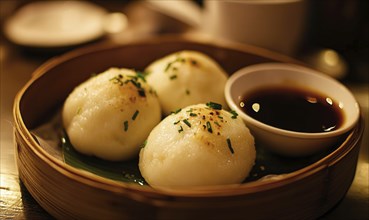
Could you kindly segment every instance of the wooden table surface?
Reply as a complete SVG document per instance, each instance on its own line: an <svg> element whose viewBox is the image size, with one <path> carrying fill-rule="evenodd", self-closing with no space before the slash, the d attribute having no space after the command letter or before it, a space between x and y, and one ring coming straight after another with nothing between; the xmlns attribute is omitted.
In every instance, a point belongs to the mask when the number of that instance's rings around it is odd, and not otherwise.
<svg viewBox="0 0 369 220"><path fill-rule="evenodd" d="M1 176L0 181L0 219L52 219L52 216L45 212L32 197L19 179L15 159L15 155L13 137L13 123L12 108L14 98L17 92L29 79L33 71L44 62L57 54L27 52L12 44L6 40L1 32L0 44L1 102L1 140L0 144L1 148L0 155L1 155L0 172ZM344 82L353 93L361 105L366 126L360 152L356 175L351 187L342 201L328 213L320 218L322 219L355 219L359 220L369 219L369 179L368 175L369 171L368 140L368 102L369 86L368 82L356 81ZM1 19L3 20L10 12L13 8L8 1L0 0L1 4ZM364 74L368 74L368 65L360 70ZM4 9L5 6L9 7Z"/></svg>

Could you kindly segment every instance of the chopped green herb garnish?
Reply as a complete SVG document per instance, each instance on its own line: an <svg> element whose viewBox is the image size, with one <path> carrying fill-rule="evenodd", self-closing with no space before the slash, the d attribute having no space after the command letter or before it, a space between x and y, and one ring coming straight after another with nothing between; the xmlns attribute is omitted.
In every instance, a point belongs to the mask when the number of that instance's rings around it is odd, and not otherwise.
<svg viewBox="0 0 369 220"><path fill-rule="evenodd" d="M146 96L144 88L143 89L140 82L138 82L138 80L139 78L145 81L143 75L136 74L138 75L136 76L128 76L128 78L131 78L124 81L123 80L123 76L122 74L118 74L117 76L110 79L114 84L119 84L117 85L122 86L130 82L136 87L140 96L144 97Z"/></svg>
<svg viewBox="0 0 369 220"><path fill-rule="evenodd" d="M145 77L147 74L144 72L136 71L136 73L137 77L141 79L142 81L146 82L146 78Z"/></svg>
<svg viewBox="0 0 369 220"><path fill-rule="evenodd" d="M191 64L196 65L198 64L196 60L191 60Z"/></svg>
<svg viewBox="0 0 369 220"><path fill-rule="evenodd" d="M173 123L175 125L179 123L180 121L179 120Z"/></svg>
<svg viewBox="0 0 369 220"><path fill-rule="evenodd" d="M206 125L208 132L212 133L213 132L211 124L208 120L206 123Z"/></svg>
<svg viewBox="0 0 369 220"><path fill-rule="evenodd" d="M220 115L218 115L218 118L222 119L224 118Z"/></svg>
<svg viewBox="0 0 369 220"><path fill-rule="evenodd" d="M191 126L190 122L186 119L184 119L183 121L188 127L192 127Z"/></svg>
<svg viewBox="0 0 369 220"><path fill-rule="evenodd" d="M173 75L169 77L171 79L169 80L173 80L177 78L177 75Z"/></svg>
<svg viewBox="0 0 369 220"><path fill-rule="evenodd" d="M227 144L229 149L232 154L234 154L234 148L233 150L230 138L227 138Z"/></svg>
<svg viewBox="0 0 369 220"><path fill-rule="evenodd" d="M139 113L139 112L140 111L136 110L132 117L132 120L135 120Z"/></svg>
<svg viewBox="0 0 369 220"><path fill-rule="evenodd" d="M216 121L213 123L216 124L219 128L220 126L220 124Z"/></svg>
<svg viewBox="0 0 369 220"><path fill-rule="evenodd" d="M193 110L193 108L190 108L190 109L185 112L192 112Z"/></svg>
<svg viewBox="0 0 369 220"><path fill-rule="evenodd" d="M127 131L128 129L128 121L124 121L124 131Z"/></svg>
<svg viewBox="0 0 369 220"><path fill-rule="evenodd" d="M167 72L172 65L176 62L183 62L186 60L183 58L178 57L173 61L169 62L164 70L164 72Z"/></svg>
<svg viewBox="0 0 369 220"><path fill-rule="evenodd" d="M217 110L221 110L222 109L222 105L217 103L212 102L208 102L207 104L206 102L206 106L207 106L213 109Z"/></svg>
<svg viewBox="0 0 369 220"><path fill-rule="evenodd" d="M146 97L145 90L144 89L140 89L139 91L138 89L138 94L142 97Z"/></svg>
<svg viewBox="0 0 369 220"><path fill-rule="evenodd" d="M121 86L125 83L122 81L123 75L120 74L110 79L110 81L111 81L115 84L119 84Z"/></svg>
<svg viewBox="0 0 369 220"><path fill-rule="evenodd" d="M164 70L164 72L167 72L172 64L174 62L169 62Z"/></svg>
<svg viewBox="0 0 369 220"><path fill-rule="evenodd" d="M127 80L129 81L136 87L139 89L143 87L141 87L141 82L140 84L137 80L131 79L132 80Z"/></svg>
<svg viewBox="0 0 369 220"><path fill-rule="evenodd" d="M232 119L236 119L238 115L234 110L231 110L230 112L232 115L231 119L232 117Z"/></svg>
<svg viewBox="0 0 369 220"><path fill-rule="evenodd" d="M181 125L180 128L178 131L180 134L183 130L183 127Z"/></svg>
<svg viewBox="0 0 369 220"><path fill-rule="evenodd" d="M173 114L176 114L180 112L182 109L180 108L175 111L171 113Z"/></svg>
<svg viewBox="0 0 369 220"><path fill-rule="evenodd" d="M141 148L144 148L147 144L147 138L141 146Z"/></svg>
<svg viewBox="0 0 369 220"><path fill-rule="evenodd" d="M191 111L190 116L195 117L198 115L196 113L192 113Z"/></svg>

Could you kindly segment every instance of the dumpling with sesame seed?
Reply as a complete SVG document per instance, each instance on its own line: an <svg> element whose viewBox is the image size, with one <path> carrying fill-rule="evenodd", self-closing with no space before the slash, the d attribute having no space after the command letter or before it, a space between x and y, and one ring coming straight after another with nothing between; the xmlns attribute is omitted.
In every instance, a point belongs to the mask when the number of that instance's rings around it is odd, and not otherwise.
<svg viewBox="0 0 369 220"><path fill-rule="evenodd" d="M236 113L223 110L221 105L216 103L211 102L206 104L200 104L189 106L169 115L164 119L153 129L148 138L145 146L141 149L139 159L139 169L146 182L153 187L169 187L173 188L193 186L203 186L241 183L249 174L255 162L256 155L254 139L245 125L242 119L238 117Z"/></svg>
<svg viewBox="0 0 369 220"><path fill-rule="evenodd" d="M156 94L146 82L145 78L141 73L128 69L111 68L104 72L92 77L75 88L69 95L65 101L62 112L63 125L71 143L78 152L88 155L92 155L104 159L114 161L130 159L138 155L141 144L145 141L150 132L161 120L161 108Z"/></svg>
<svg viewBox="0 0 369 220"><path fill-rule="evenodd" d="M216 61L207 55L196 51L185 50L174 53L168 55L151 63L146 69L148 83L153 86L157 93L161 104L164 115L168 115L175 110L191 105L201 103L205 103L211 100L226 106L226 103L224 95L224 88L228 75Z"/></svg>

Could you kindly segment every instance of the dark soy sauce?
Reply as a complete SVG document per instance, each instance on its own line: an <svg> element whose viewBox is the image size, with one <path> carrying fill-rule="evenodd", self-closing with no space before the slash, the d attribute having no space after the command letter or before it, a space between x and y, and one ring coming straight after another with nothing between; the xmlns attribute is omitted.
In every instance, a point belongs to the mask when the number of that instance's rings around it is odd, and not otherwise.
<svg viewBox="0 0 369 220"><path fill-rule="evenodd" d="M269 87L265 88L262 88L243 95L239 105L246 114L259 121L272 126L291 131L316 133L319 132L328 132L336 129L343 123L343 116L341 110L336 101L324 95L308 90L297 88L273 87Z"/></svg>

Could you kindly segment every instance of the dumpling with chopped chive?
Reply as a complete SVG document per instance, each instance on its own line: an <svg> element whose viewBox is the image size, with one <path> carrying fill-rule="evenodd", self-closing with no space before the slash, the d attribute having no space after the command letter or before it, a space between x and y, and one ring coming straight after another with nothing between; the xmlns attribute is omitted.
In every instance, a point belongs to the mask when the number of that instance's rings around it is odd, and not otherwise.
<svg viewBox="0 0 369 220"><path fill-rule="evenodd" d="M114 161L129 159L138 155L140 145L145 141L151 130L161 121L161 111L159 102L157 96L146 82L142 74L129 69L125 69L111 68L111 69L92 77L75 88L67 98L62 111L63 124L71 143L77 151L87 155L92 155L104 159Z"/></svg>
<svg viewBox="0 0 369 220"><path fill-rule="evenodd" d="M228 75L216 61L207 55L196 51L190 51L184 50L168 55L151 63L145 70L148 74L147 79L149 84L152 85L157 92L162 108L164 115L168 115L177 109L191 105L201 103L205 103L211 100L226 106L226 102L224 96L224 88Z"/></svg>
<svg viewBox="0 0 369 220"><path fill-rule="evenodd" d="M164 119L153 129L148 138L145 146L141 149L139 159L139 168L142 175L151 187L170 187L203 186L241 183L247 177L255 162L256 154L254 143L254 139L245 125L241 118L237 117L236 113L223 110L220 104L212 103L191 105L168 116Z"/></svg>

